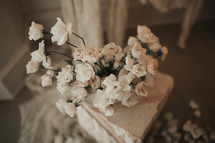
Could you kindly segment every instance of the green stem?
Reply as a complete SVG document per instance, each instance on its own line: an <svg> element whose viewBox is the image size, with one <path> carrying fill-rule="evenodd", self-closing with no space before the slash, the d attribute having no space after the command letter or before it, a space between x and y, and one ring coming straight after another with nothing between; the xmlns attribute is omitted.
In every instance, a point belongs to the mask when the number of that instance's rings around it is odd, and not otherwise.
<svg viewBox="0 0 215 143"><path fill-rule="evenodd" d="M53 53L65 56L73 60L74 59L70 56L64 53L62 53L55 51L46 51L49 53Z"/></svg>

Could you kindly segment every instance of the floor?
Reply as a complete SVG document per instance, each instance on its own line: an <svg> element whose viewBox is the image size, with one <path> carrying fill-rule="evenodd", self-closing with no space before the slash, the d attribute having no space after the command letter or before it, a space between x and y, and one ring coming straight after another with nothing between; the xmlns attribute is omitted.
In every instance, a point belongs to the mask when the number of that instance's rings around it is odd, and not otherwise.
<svg viewBox="0 0 215 143"><path fill-rule="evenodd" d="M170 111L174 113L175 117L183 119L185 113L188 108L188 102L192 99L198 102L200 106L200 110L202 111L202 115L199 120L199 124L203 127L210 126L214 131L215 129L215 75L214 77L215 71L215 21L202 21L198 22L193 28L190 36L187 42L187 50L182 50L177 47L177 42L178 36L180 32L180 25L178 24L152 27L152 31L160 38L161 43L169 48L169 55L166 61L160 64L158 69L162 72L167 73L174 77L175 85L173 90L164 108L163 112ZM17 96L15 100L9 101L0 101L0 123L0 143L16 143L19 137L20 133L20 118L19 105L30 100L33 96L31 92L25 87ZM136 30L127 31L127 35L136 35Z"/></svg>

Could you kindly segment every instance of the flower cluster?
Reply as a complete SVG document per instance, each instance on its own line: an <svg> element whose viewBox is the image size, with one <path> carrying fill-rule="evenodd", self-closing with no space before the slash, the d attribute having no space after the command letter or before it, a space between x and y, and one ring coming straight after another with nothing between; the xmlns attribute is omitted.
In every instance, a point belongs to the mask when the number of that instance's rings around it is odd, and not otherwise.
<svg viewBox="0 0 215 143"><path fill-rule="evenodd" d="M43 87L49 86L56 82L56 86L58 90L62 95L66 94L68 97L62 96L56 104L58 108L62 113L66 113L72 117L76 111L76 109L87 96L94 95L93 105L106 115L112 115L114 112L113 105L117 104L121 104L128 107L133 106L142 98L147 98L148 96L147 87L153 87L153 79L156 73L158 66L158 59L164 60L168 52L167 48L161 46L159 40L151 31L147 26L138 26L137 31L137 37L129 37L126 48L122 48L114 43L110 43L106 45L100 50L94 47L88 48L87 47L82 37L72 31L72 24L70 23L65 24L60 18L57 18L57 23L52 27L50 32L45 31L42 25L33 22L29 30L29 40L40 40L39 49L31 53L32 58L31 59L26 66L28 74L36 72L39 70L46 70L46 73L41 78ZM45 49L44 38L46 34L51 35L52 42L57 42L57 45L67 44L75 48L73 53L71 55L54 51L49 51ZM49 56L54 54L57 54L65 57L66 66L55 69L51 66L51 60ZM68 41L68 37L73 35L76 36L83 41L78 47Z"/></svg>

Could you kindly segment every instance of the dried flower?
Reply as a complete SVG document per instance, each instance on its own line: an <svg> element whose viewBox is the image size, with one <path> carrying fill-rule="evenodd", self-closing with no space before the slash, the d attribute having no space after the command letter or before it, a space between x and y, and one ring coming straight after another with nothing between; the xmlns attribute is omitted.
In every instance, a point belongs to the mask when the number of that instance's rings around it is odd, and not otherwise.
<svg viewBox="0 0 215 143"><path fill-rule="evenodd" d="M52 42L58 41L57 42L58 45L63 45L68 39L68 34L72 34L72 23L64 24L62 20L58 17L57 18L57 22L51 29L51 34L53 34L52 39L51 37Z"/></svg>
<svg viewBox="0 0 215 143"><path fill-rule="evenodd" d="M75 72L77 73L76 78L78 80L84 83L85 82L89 80L91 80L89 79L95 75L95 73L93 69L89 64L85 63L80 63L82 64L77 64L75 68Z"/></svg>
<svg viewBox="0 0 215 143"><path fill-rule="evenodd" d="M136 86L135 91L138 96L141 96L148 97L148 93L144 84L144 82L139 82Z"/></svg>
<svg viewBox="0 0 215 143"><path fill-rule="evenodd" d="M38 71L39 69L39 63L36 62L35 64L33 61L29 61L27 65L26 66L27 74L34 73Z"/></svg>
<svg viewBox="0 0 215 143"><path fill-rule="evenodd" d="M52 85L52 77L48 74L47 73L45 74L41 77L42 82L41 83L43 87L49 86Z"/></svg>
<svg viewBox="0 0 215 143"><path fill-rule="evenodd" d="M31 25L29 29L28 36L29 34L29 39L31 40L35 40L35 41L39 39L43 38L44 35L43 34L44 27L40 24L38 24L33 21L32 21Z"/></svg>

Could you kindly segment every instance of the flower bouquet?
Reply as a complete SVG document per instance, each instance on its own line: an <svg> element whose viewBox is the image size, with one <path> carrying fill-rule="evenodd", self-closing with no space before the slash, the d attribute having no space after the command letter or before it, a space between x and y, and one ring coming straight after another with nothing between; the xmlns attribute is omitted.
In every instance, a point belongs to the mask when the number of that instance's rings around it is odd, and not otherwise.
<svg viewBox="0 0 215 143"><path fill-rule="evenodd" d="M72 117L75 115L77 108L83 104L81 103L89 97L93 97L92 102L93 106L99 109L105 116L110 116L114 114L114 110L113 106L117 104L127 107L130 107L135 105L144 98L148 98L148 94L147 87L153 87L154 83L153 83L158 65L158 59L165 60L168 51L166 47L161 45L158 38L154 35L148 27L144 26L137 26L137 37L129 37L127 44L123 49L119 46L113 43L109 43L102 48L100 47L87 47L82 37L72 31L72 23L65 24L60 18L57 18L57 23L52 27L50 32L47 32L42 25L32 22L32 23L29 29L29 39L31 40L40 41L38 50L31 52L31 59L26 66L27 74L34 73L40 70L45 70L46 73L41 77L41 82L43 87L49 86L56 82L56 87L61 95L56 103L56 105L59 111ZM51 35L51 42L57 42L58 47L64 44L70 45L74 53L70 54L61 53L57 51L49 51L45 48L44 37L47 35ZM50 55L63 55L66 66L57 68L55 69L52 67ZM80 45L76 45L67 39L71 36L76 36L82 41Z"/></svg>

